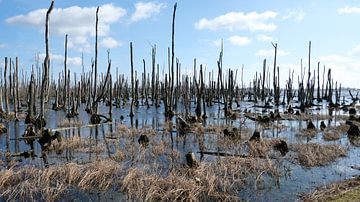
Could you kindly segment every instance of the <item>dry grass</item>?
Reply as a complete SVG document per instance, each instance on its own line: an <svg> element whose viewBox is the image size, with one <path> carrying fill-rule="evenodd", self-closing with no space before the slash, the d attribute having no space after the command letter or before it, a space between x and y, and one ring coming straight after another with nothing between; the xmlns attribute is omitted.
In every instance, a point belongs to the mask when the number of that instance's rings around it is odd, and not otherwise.
<svg viewBox="0 0 360 202"><path fill-rule="evenodd" d="M94 139L86 138L78 136L73 136L65 139L61 142L54 141L51 145L50 150L58 151L62 151L65 149L72 150L77 152L92 153L100 153L104 151L105 147L103 142L99 142L96 144Z"/></svg>
<svg viewBox="0 0 360 202"><path fill-rule="evenodd" d="M297 135L304 137L312 138L316 136L318 133L318 131L314 129L300 129L297 133Z"/></svg>
<svg viewBox="0 0 360 202"><path fill-rule="evenodd" d="M179 167L170 171L167 175L163 176L155 173L149 173L146 169L134 168L130 169L122 184L121 190L127 194L128 200L141 201L175 201L179 200L194 201L235 201L239 200L238 196L238 192L242 187L246 185L247 176L255 174L255 178L263 173L266 173L273 176L278 174L275 168L269 160L262 160L250 158L246 159L242 159L229 157L212 163L207 164L201 163L196 170Z"/></svg>
<svg viewBox="0 0 360 202"><path fill-rule="evenodd" d="M305 121L310 119L313 120L328 120L332 118L333 117L327 114L322 114L318 113L312 114L301 113L300 115L291 114L287 113L289 114L281 114L281 117L286 120L292 120Z"/></svg>
<svg viewBox="0 0 360 202"><path fill-rule="evenodd" d="M262 157L269 156L271 151L273 151L273 147L281 141L280 139L264 139L260 141L250 141L248 145L249 147L249 153L251 156L258 157Z"/></svg>
<svg viewBox="0 0 360 202"><path fill-rule="evenodd" d="M121 137L127 138L132 137L136 137L142 135L146 135L155 136L157 133L158 132L154 129L145 127L141 128L132 128L127 126L123 124L121 124L117 126L117 130L113 132L116 136L118 135Z"/></svg>
<svg viewBox="0 0 360 202"><path fill-rule="evenodd" d="M220 158L216 161L209 163L200 163L197 169L193 169L189 168L182 163L179 152L173 152L169 157L174 165L169 169L164 168L168 165L159 164L152 162L138 166L127 167L124 163L108 159L93 162L88 164L82 165L71 163L45 168L25 167L21 167L0 171L0 196L6 200L15 201L19 200L24 201L53 201L59 199L66 199L66 194L73 190L78 190L95 192L99 192L111 190L116 191L120 191L128 197L128 200L139 201L156 201L160 200L173 201L179 200L194 201L235 201L239 200L238 192L249 183L254 184L267 183L261 178L264 176L279 177L280 174L272 161L268 159L252 158L238 158L234 157ZM119 158L124 158L123 154L119 154Z"/></svg>
<svg viewBox="0 0 360 202"><path fill-rule="evenodd" d="M360 190L360 178L358 177L356 178L342 181L333 183L329 185L322 187L321 187L310 193L305 194L301 194L301 200L306 201L358 201L359 199L360 193L359 188Z"/></svg>
<svg viewBox="0 0 360 202"><path fill-rule="evenodd" d="M7 129L6 128L3 124L0 123L0 135L3 133L5 133Z"/></svg>
<svg viewBox="0 0 360 202"><path fill-rule="evenodd" d="M340 157L343 157L347 155L347 150L339 145L331 144L324 145L320 144L311 143L309 144L301 144L293 145L294 148L297 153L296 160L299 164L306 167L310 167L323 166L328 164L334 161Z"/></svg>
<svg viewBox="0 0 360 202"><path fill-rule="evenodd" d="M98 161L84 165L80 165L72 163L65 164L60 166L56 166L44 169L41 169L33 167L23 167L18 170L12 169L0 171L0 184L1 196L10 201L15 201L19 200L26 201L36 201L40 200L49 201L53 201L64 196L68 190L74 187L85 191L94 190L102 191L108 189L113 186L114 181L121 170L121 166L113 161L106 160L104 161Z"/></svg>
<svg viewBox="0 0 360 202"><path fill-rule="evenodd" d="M79 127L84 125L82 121L80 120L78 120L65 118L63 119L60 121L59 120L58 127L68 127L72 126L75 127Z"/></svg>
<svg viewBox="0 0 360 202"><path fill-rule="evenodd" d="M326 141L332 141L340 139L342 134L347 132L348 128L349 130L349 125L343 124L336 126L332 126L328 127L324 130L323 139Z"/></svg>

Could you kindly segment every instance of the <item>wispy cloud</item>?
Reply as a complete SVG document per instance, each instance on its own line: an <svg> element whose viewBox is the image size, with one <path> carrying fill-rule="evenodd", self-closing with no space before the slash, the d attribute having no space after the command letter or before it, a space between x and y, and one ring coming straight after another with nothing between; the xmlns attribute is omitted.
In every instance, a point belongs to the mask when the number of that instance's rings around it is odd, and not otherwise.
<svg viewBox="0 0 360 202"><path fill-rule="evenodd" d="M226 29L231 30L240 29L254 31L262 30L263 31L272 31L276 29L276 25L271 22L267 20L276 18L277 13L272 11L267 11L262 13L252 12L248 13L238 12L230 12L212 19L203 18L199 20L199 21L195 23L195 28L199 30L207 29L212 30Z"/></svg>
<svg viewBox="0 0 360 202"><path fill-rule="evenodd" d="M211 42L211 43L213 46L220 47L222 42L222 39L217 39Z"/></svg>
<svg viewBox="0 0 360 202"><path fill-rule="evenodd" d="M248 44L251 43L252 40L250 38L236 35L233 36L228 38L228 40L232 45L243 46Z"/></svg>
<svg viewBox="0 0 360 202"><path fill-rule="evenodd" d="M257 37L256 37L258 41L263 42L277 41L277 39L271 36L260 34L261 35L257 35Z"/></svg>
<svg viewBox="0 0 360 202"><path fill-rule="evenodd" d="M283 20L293 19L297 21L302 21L306 15L306 13L304 11L300 10L287 10L286 14L282 17L282 21Z"/></svg>
<svg viewBox="0 0 360 202"><path fill-rule="evenodd" d="M56 8L52 11L50 22L51 32L56 35L61 36L69 35L69 47L75 47L78 49L85 49L89 47L89 37L95 35L95 19L96 7L85 7L74 6L66 8ZM113 4L106 4L99 7L99 36L105 37L109 35L111 24L118 22L126 13L126 10ZM16 25L23 25L35 27L42 31L44 26L46 13L46 9L37 9L26 14L14 16L6 19L6 23Z"/></svg>
<svg viewBox="0 0 360 202"><path fill-rule="evenodd" d="M320 56L318 59L319 61L327 63L341 63L350 62L351 60L350 58L342 55L332 54L333 55Z"/></svg>
<svg viewBox="0 0 360 202"><path fill-rule="evenodd" d="M325 65L327 69L328 68L332 68L331 69L334 74L333 73L334 80L341 82L342 86L347 87L352 87L357 86L358 80L360 76L360 72L358 70L360 64L359 60L353 57L344 55L342 54L330 54L332 55L327 55L318 57L316 61L320 61L321 65Z"/></svg>
<svg viewBox="0 0 360 202"><path fill-rule="evenodd" d="M257 56L267 57L274 56L274 49L270 49L266 50L265 49L261 49L259 50L254 54ZM285 56L290 54L290 52L285 51L281 49L278 49L277 52L277 56Z"/></svg>
<svg viewBox="0 0 360 202"><path fill-rule="evenodd" d="M136 22L142 20L150 18L160 13L161 9L165 8L166 7L165 4L161 3L149 2L139 2L135 4L135 12L132 14L131 19L132 22Z"/></svg>
<svg viewBox="0 0 360 202"><path fill-rule="evenodd" d="M5 48L7 46L4 44L0 44L0 48Z"/></svg>
<svg viewBox="0 0 360 202"><path fill-rule="evenodd" d="M346 6L342 8L340 8L336 11L340 14L349 14L356 13L360 13L360 7L354 7Z"/></svg>
<svg viewBox="0 0 360 202"><path fill-rule="evenodd" d="M356 53L360 52L360 44L358 45L349 51L348 54L350 56L355 54Z"/></svg>
<svg viewBox="0 0 360 202"><path fill-rule="evenodd" d="M122 45L122 43L118 42L118 41L111 37L106 37L108 38L104 38L101 42L101 45L106 48L114 48L118 47Z"/></svg>
<svg viewBox="0 0 360 202"><path fill-rule="evenodd" d="M67 57L67 62L69 66L77 66L77 67L81 66L82 62L82 59L79 57ZM63 55L57 54L50 54L51 61L63 62L65 57ZM45 53L41 53L40 55L39 53L39 58L41 62L45 57Z"/></svg>

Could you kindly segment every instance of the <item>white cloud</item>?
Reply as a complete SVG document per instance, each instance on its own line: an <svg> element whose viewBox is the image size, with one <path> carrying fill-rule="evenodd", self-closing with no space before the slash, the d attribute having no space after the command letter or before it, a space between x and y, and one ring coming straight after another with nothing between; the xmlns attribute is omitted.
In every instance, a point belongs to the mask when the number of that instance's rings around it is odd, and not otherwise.
<svg viewBox="0 0 360 202"><path fill-rule="evenodd" d="M297 21L302 21L306 14L304 11L298 10L287 10L286 16L285 14L282 18L282 20L284 20L293 19Z"/></svg>
<svg viewBox="0 0 360 202"><path fill-rule="evenodd" d="M222 42L222 39L218 39L211 42L211 43L213 46L220 47Z"/></svg>
<svg viewBox="0 0 360 202"><path fill-rule="evenodd" d="M82 59L79 57L67 57L67 64L71 66L81 66L82 62ZM64 56L59 54L50 54L50 60L53 61L61 62L61 64L64 60ZM40 54L39 55L40 61L43 61L46 55L44 54L46 53L42 53Z"/></svg>
<svg viewBox="0 0 360 202"><path fill-rule="evenodd" d="M132 22L136 22L141 20L150 18L155 15L159 13L160 13L161 9L165 8L166 7L165 4L152 2L146 2L148 3L141 2L139 2L135 4L135 12L132 14L131 19Z"/></svg>
<svg viewBox="0 0 360 202"><path fill-rule="evenodd" d="M277 39L271 36L260 34L262 35L258 35L257 38L257 40L261 42L277 41Z"/></svg>
<svg viewBox="0 0 360 202"><path fill-rule="evenodd" d="M104 38L101 42L101 46L106 47L104 48L109 48L109 49L118 47L122 45L121 43L111 37L108 37Z"/></svg>
<svg viewBox="0 0 360 202"><path fill-rule="evenodd" d="M333 54L333 55L322 56L318 58L319 61L323 63L339 63L350 62L351 60L350 58L345 56Z"/></svg>
<svg viewBox="0 0 360 202"><path fill-rule="evenodd" d="M65 36L65 34L69 34L69 47L76 47L79 49L87 49L89 46L88 38L95 35L95 21L96 7L85 7L74 6L66 8L54 8L50 17L50 33L60 36ZM110 25L117 22L126 14L126 10L120 7L115 6L112 4L106 4L99 7L99 15L98 36L108 36L110 29ZM42 31L44 28L46 13L47 9L37 9L23 15L14 16L6 19L6 23L11 24L25 25L35 27Z"/></svg>
<svg viewBox="0 0 360 202"><path fill-rule="evenodd" d="M354 87L358 86L358 78L360 77L360 73L358 70L360 66L360 62L358 62L359 60L353 57L345 56L341 54L331 54L333 55L328 55L319 57L318 59L323 67L324 64L328 70L328 68L331 68L332 72L332 76L334 79L334 81L337 81L341 83L343 87Z"/></svg>
<svg viewBox="0 0 360 202"><path fill-rule="evenodd" d="M273 50L275 49L271 49L265 50L266 49L262 49L258 50L255 54L257 56L267 57L274 56L275 51ZM285 56L290 54L291 53L286 51L279 49L277 51L277 56Z"/></svg>
<svg viewBox="0 0 360 202"><path fill-rule="evenodd" d="M0 44L0 48L5 48L7 46L4 44Z"/></svg>
<svg viewBox="0 0 360 202"><path fill-rule="evenodd" d="M228 38L228 40L232 45L243 46L248 44L251 43L252 40L250 38L246 37L238 36L239 35L235 35L233 36Z"/></svg>
<svg viewBox="0 0 360 202"><path fill-rule="evenodd" d="M360 7L354 7L346 6L342 8L340 8L336 11L340 14L349 14L356 13L360 13Z"/></svg>
<svg viewBox="0 0 360 202"><path fill-rule="evenodd" d="M79 36L72 37L74 36L69 36L68 41L68 48L72 48L80 52L90 52L91 46L87 37L79 35Z"/></svg>
<svg viewBox="0 0 360 202"><path fill-rule="evenodd" d="M278 13L271 11L267 11L262 13L252 12L246 14L242 12L230 12L212 19L203 18L199 20L199 21L195 23L195 28L199 30L208 29L212 30L225 29L231 30L238 29L243 29L253 31L261 30L266 31L272 31L276 29L276 25L274 23L266 22L270 19L275 19Z"/></svg>
<svg viewBox="0 0 360 202"><path fill-rule="evenodd" d="M349 51L348 54L350 56L354 54L359 52L360 50L360 44L358 45Z"/></svg>

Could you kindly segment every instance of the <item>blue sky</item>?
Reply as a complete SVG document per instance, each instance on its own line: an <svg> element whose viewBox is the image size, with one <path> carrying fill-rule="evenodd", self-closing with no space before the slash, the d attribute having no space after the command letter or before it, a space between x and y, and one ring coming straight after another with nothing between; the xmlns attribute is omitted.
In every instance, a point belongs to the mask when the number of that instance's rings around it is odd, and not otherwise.
<svg viewBox="0 0 360 202"><path fill-rule="evenodd" d="M318 63L332 69L334 79L349 87L357 87L360 76L360 5L359 1L333 0L309 0L305 1L274 0L270 1L220 0L208 0L186 1L178 1L175 34L175 54L180 60L183 72L191 72L193 65L193 58L197 58L198 64L204 64L207 71L217 70L216 62L220 51L220 41L224 40L224 67L235 69L244 65L244 78L246 85L254 77L256 71L261 72L263 59L267 58L268 65L272 68L273 56L272 42L278 43L279 51L278 65L280 66L281 86L284 87L289 70L294 70L296 76L300 71L300 60L307 66L308 42L312 40L312 68L316 68ZM171 28L172 12L174 1L132 1L128 0L116 1L97 1L93 0L81 1L63 1L55 1L55 8L51 15L50 40L54 78L63 68L64 40L65 34L69 34L68 66L72 72L81 72L81 54L84 53L85 70L89 70L91 58L94 57L94 27L96 6L100 6L99 67L104 73L106 68L107 49L110 49L113 72L118 68L120 73L129 74L130 64L129 43L133 41L134 49L135 68L140 72L143 70L142 59L146 59L147 69L150 70L151 58L151 46L157 44L157 61L162 69L167 69L167 49L171 44ZM51 2L47 0L0 0L0 56L5 57L20 57L20 67L30 72L31 65L35 63L35 56L38 52L42 57L45 51L44 29L45 12ZM297 86L297 77L294 82ZM3 59L0 66L3 67Z"/></svg>

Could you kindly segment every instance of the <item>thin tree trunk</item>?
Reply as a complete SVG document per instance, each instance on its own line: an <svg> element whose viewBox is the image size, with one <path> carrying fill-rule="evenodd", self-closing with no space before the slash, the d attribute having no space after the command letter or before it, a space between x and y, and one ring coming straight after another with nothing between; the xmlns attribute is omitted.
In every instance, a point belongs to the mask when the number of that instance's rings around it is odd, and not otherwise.
<svg viewBox="0 0 360 202"><path fill-rule="evenodd" d="M67 75L67 46L68 36L66 33L65 38L65 43L64 47L65 51L64 56L64 79L63 96L63 100L64 106L63 104L64 110L65 112L66 110L66 104L64 103L67 103L67 82L68 84Z"/></svg>
<svg viewBox="0 0 360 202"><path fill-rule="evenodd" d="M44 60L43 71L43 77L41 90L40 97L41 106L40 111L39 118L40 122L40 126L43 126L45 122L44 118L45 106L45 92L47 91L46 87L47 88L49 80L50 57L49 40L49 21L50 15L54 5L54 1L52 1L50 6L48 10L47 10L45 26L45 37L46 51L46 55Z"/></svg>
<svg viewBox="0 0 360 202"><path fill-rule="evenodd" d="M96 14L95 34L95 53L94 70L94 76L93 99L93 103L91 111L91 114L97 114L97 102L95 102L97 91L97 79L98 75L97 74L98 52L98 24L99 18L98 20L99 7L97 7Z"/></svg>
<svg viewBox="0 0 360 202"><path fill-rule="evenodd" d="M5 61L4 74L4 95L5 103L6 117L10 116L9 115L10 109L8 96L7 81L7 71L8 63L8 59L9 58L5 57Z"/></svg>
<svg viewBox="0 0 360 202"><path fill-rule="evenodd" d="M131 99L130 113L129 116L132 117L134 116L133 112L134 98L134 77L133 56L133 49L132 42L130 42L130 54L131 70L131 97L132 101Z"/></svg>

